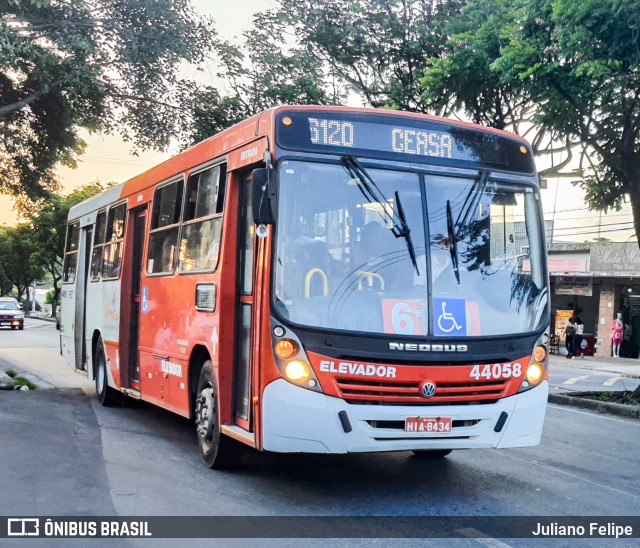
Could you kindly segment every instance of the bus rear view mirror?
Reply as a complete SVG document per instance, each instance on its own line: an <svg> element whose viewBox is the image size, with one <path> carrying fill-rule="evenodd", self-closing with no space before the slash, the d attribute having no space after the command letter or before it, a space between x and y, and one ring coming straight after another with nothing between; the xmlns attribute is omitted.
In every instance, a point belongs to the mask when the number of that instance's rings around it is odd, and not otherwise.
<svg viewBox="0 0 640 548"><path fill-rule="evenodd" d="M268 168L261 168L253 171L252 176L252 182L253 188L252 201L254 221L255 225L264 224L273 224L275 220L276 186L275 181L275 170Z"/></svg>

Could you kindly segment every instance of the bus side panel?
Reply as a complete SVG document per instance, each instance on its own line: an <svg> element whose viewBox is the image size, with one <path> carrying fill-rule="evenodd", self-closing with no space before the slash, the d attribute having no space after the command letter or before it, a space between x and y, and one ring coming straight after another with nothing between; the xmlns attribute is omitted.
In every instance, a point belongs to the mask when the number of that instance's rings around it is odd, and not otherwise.
<svg viewBox="0 0 640 548"><path fill-rule="evenodd" d="M65 361L70 367L75 368L75 346L74 341L75 311L76 307L75 304L76 288L75 283L66 283L62 285L61 292L61 325L60 330L61 352Z"/></svg>
<svg viewBox="0 0 640 548"><path fill-rule="evenodd" d="M141 309L139 345L140 353L140 389L143 399L167 409L176 410L170 399L170 387L174 382L187 383L185 355L181 355L177 341L185 330L183 326L188 312L187 299L178 276L174 275L155 277L147 277L143 272L142 279L142 292L144 304Z"/></svg>
<svg viewBox="0 0 640 548"><path fill-rule="evenodd" d="M116 388L120 388L120 366L118 354L120 311L120 280L113 280L101 282L102 298L104 309L102 334L101 334L108 360L109 370L111 373L109 380L109 384Z"/></svg>
<svg viewBox="0 0 640 548"><path fill-rule="evenodd" d="M86 331L87 365L88 379L95 379L95 373L93 361L93 347L94 335L100 335L104 324L105 310L105 304L103 298L103 282L90 280L88 284L86 298L87 329Z"/></svg>

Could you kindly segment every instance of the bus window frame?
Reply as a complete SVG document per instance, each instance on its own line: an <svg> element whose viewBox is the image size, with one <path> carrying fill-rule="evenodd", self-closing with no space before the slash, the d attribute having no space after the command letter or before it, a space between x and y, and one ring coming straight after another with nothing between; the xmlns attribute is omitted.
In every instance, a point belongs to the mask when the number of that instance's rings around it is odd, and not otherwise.
<svg viewBox="0 0 640 548"><path fill-rule="evenodd" d="M75 220L67 223L67 232L65 240L65 249L63 261L62 284L65 285L71 285L75 284L77 272L77 258L79 250L80 240L80 219ZM76 269L72 279L65 279L65 266L67 262L67 256L72 254L76 255ZM76 249L73 251L68 251L70 229L73 225L77 225L77 236Z"/></svg>
<svg viewBox="0 0 640 548"><path fill-rule="evenodd" d="M437 175L449 177L473 177L486 168L478 168L463 166L452 167L439 165L391 161L381 158L359 157L366 169L385 169L416 173L421 179L421 194L427 198L422 206L425 217L425 236L428 243L430 236L427 213L425 209L428 198L424 179L430 175ZM276 282L276 268L272 266L270 276L269 304L272 316L278 321L290 328L303 332L316 332L325 336L330 334L348 337L356 336L368 339L388 339L388 334L338 330L315 326L309 326L295 322L284 316L278 308L275 292ZM332 154L317 154L287 150L286 154L278 158L274 165L278 192L275 205L276 217L280 204L279 197L280 187L279 174L281 163L291 161L340 165L340 155ZM528 174L497 169L490 171L490 179L497 182L529 187L540 196L540 188L537 174ZM476 342L513 339L514 333L496 336L488 335L458 337L462 340L472 340ZM274 264L277 251L278 232L280 224L276 221L270 260ZM515 334L519 338L539 336L547 329L543 327L536 330ZM432 294L431 281L428 280L429 313L432 313ZM416 336L396 334L395 339L409 341L414 340ZM541 275L547 279L547 290L549 290L548 267L545 261ZM543 220L542 202L538 200L538 213ZM544 225L537 228L544 243ZM438 342L437 338L429 336L429 341ZM551 306L547 304L548 312Z"/></svg>
<svg viewBox="0 0 640 548"><path fill-rule="evenodd" d="M185 199L186 177L184 172L156 185L150 205L150 212L149 227L146 236L146 250L144 266L143 270L146 277L152 278L172 276L175 274L177 266L176 254L178 253L181 235L182 215ZM182 183L182 191L180 208L180 212L177 223L152 229L153 221L155 200L158 192L162 189L176 183ZM149 255L151 248L151 236L156 233L177 228L176 248L173 253L173 267L171 270L159 272L149 272Z"/></svg>
<svg viewBox="0 0 640 548"><path fill-rule="evenodd" d="M216 271L220 262L220 248L223 240L224 216L227 206L230 172L228 169L228 162L226 157L222 158L218 158L198 167L193 169L185 179L180 228L178 236L178 250L182 242L183 228L189 226L207 221L213 219L220 219L221 228L216 261L214 265L210 268L194 270L180 270L180 258L176 263L174 271L183 276L217 272ZM224 184L223 191L222 212L192 219L185 221L188 201L187 196L189 189L189 182L192 177L199 175L210 169L214 169L220 166L218 193L215 198L218 200L219 192L221 187L220 183Z"/></svg>
<svg viewBox="0 0 640 548"><path fill-rule="evenodd" d="M101 261L101 280L106 281L119 280L122 270L122 266L124 259L124 246L126 234L127 224L128 201L125 199L110 205L107 209L103 253ZM120 259L120 266L117 276L112 276L106 277L104 274L104 251L108 245L116 245L121 244ZM109 231L109 218L111 211L124 205L124 212L123 221L124 225L122 235L118 238L107 241L107 235Z"/></svg>
<svg viewBox="0 0 640 548"><path fill-rule="evenodd" d="M96 218L94 225L94 240L92 243L92 248L89 269L89 282L92 283L102 281L102 272L103 256L105 243L108 214L108 206L97 211ZM99 253L100 261L100 265L95 278L93 275L93 258L94 254L99 247L100 251ZM104 233L100 242L96 241L99 236L98 227L98 219L101 214L104 214Z"/></svg>

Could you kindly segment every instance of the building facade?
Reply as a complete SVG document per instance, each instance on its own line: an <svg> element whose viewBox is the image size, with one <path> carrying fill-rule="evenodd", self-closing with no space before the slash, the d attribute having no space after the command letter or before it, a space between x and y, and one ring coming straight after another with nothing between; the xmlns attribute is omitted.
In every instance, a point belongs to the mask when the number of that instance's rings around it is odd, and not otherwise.
<svg viewBox="0 0 640 548"><path fill-rule="evenodd" d="M585 340L595 341L596 354L600 356L611 356L611 324L620 312L625 328L620 355L627 358L638 358L640 351L640 249L636 241L623 243L556 243L548 245L549 267L551 287L552 333L556 328L556 311L572 311L584 321Z"/></svg>

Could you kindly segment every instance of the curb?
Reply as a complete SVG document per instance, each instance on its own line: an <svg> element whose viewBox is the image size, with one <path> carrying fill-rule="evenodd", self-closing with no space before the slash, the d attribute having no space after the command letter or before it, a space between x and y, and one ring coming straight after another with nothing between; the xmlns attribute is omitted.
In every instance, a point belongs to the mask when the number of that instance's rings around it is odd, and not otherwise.
<svg viewBox="0 0 640 548"><path fill-rule="evenodd" d="M566 364L563 362L551 361L550 359L549 364L552 366L556 365L561 366L565 365L572 368L600 372L611 373L627 378L640 378L640 362L630 365L625 366L630 368L633 367L639 369L638 373L630 371L622 371L609 364L604 364L600 366L593 364L578 362L571 360Z"/></svg>
<svg viewBox="0 0 640 548"><path fill-rule="evenodd" d="M615 374L627 378L640 378L640 374L636 373L611 369L607 369L606 367L599 367L584 365L575 365L571 362L570 367L583 370L603 372Z"/></svg>
<svg viewBox="0 0 640 548"><path fill-rule="evenodd" d="M39 316L25 315L25 318L44 321L49 322L56 322L56 319L51 317L43 317Z"/></svg>
<svg viewBox="0 0 640 548"><path fill-rule="evenodd" d="M627 405L609 402L604 402L576 397L561 393L557 394L549 394L548 401L555 404L575 407L592 410L602 414L609 414L634 419L640 419L640 406ZM578 392L577 394L583 394Z"/></svg>

